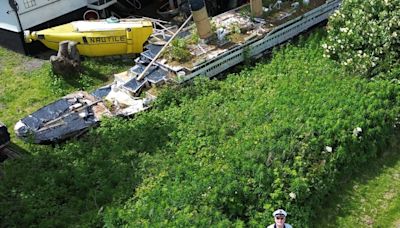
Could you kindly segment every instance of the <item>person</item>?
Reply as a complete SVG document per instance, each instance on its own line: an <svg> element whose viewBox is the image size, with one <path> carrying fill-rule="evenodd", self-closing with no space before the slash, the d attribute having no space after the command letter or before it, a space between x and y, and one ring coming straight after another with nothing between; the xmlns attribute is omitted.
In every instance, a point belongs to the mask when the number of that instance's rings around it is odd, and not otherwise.
<svg viewBox="0 0 400 228"><path fill-rule="evenodd" d="M274 210L273 214L275 221L275 223L268 226L267 228L291 228L293 227L289 224L285 223L287 214L287 212L282 209L279 209L275 211Z"/></svg>

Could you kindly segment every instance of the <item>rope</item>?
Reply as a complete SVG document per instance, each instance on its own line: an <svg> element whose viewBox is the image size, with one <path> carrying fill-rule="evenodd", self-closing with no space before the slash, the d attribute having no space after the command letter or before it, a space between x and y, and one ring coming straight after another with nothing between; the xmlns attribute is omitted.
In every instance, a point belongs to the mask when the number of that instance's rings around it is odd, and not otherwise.
<svg viewBox="0 0 400 228"><path fill-rule="evenodd" d="M136 9L140 9L142 8L142 4L141 4L140 0L127 0L128 3Z"/></svg>

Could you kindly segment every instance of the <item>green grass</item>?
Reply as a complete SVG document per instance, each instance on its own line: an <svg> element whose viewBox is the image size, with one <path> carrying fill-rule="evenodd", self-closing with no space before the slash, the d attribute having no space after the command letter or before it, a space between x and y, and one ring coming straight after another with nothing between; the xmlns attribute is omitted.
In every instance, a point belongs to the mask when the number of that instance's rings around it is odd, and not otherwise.
<svg viewBox="0 0 400 228"><path fill-rule="evenodd" d="M113 74L129 69L133 64L133 60L125 61L118 60L111 61L94 59L90 59L82 63L84 72L79 75L71 77L62 77L54 75L51 70L51 66L48 60L41 60L19 54L0 47L0 120L7 125L12 136L12 141L23 148L27 148L26 144L16 138L13 132L13 127L17 121L45 105L50 103L71 92L79 90L85 90L90 91L113 80Z"/></svg>
<svg viewBox="0 0 400 228"><path fill-rule="evenodd" d="M315 227L400 227L400 139L393 139L393 145L376 160L370 162L359 170L354 176L344 178L343 183L339 186L337 191L328 197L328 207L322 205L320 219L315 221Z"/></svg>

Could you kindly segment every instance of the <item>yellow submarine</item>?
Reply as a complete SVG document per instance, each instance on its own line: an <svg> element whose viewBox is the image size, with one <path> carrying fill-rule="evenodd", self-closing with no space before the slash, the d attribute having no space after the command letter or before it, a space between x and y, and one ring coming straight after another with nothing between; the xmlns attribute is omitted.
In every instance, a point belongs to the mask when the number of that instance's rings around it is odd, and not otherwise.
<svg viewBox="0 0 400 228"><path fill-rule="evenodd" d="M41 42L50 49L58 50L60 42L67 40L77 42L77 47L81 55L90 56L103 56L120 55L136 53L141 53L143 50L143 46L149 37L153 32L153 25L151 21L146 19L125 19L109 18L104 20L82 21L76 21L66 24L34 32L26 31L24 32L25 42L30 43L37 40Z"/></svg>

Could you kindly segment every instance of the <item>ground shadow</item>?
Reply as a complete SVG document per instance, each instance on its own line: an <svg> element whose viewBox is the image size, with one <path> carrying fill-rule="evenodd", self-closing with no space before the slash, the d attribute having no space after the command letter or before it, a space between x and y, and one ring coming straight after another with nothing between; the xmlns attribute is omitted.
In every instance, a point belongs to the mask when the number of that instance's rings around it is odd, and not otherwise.
<svg viewBox="0 0 400 228"><path fill-rule="evenodd" d="M95 84L100 84L108 82L111 78L113 74L117 73L121 70L115 71L118 69L126 69L134 64L132 60L127 56L120 57L93 58L86 57L82 57L81 67L80 71L73 74L65 75L56 75L61 78L69 85L76 88L82 89L93 86Z"/></svg>
<svg viewBox="0 0 400 228"><path fill-rule="evenodd" d="M33 55L30 56L37 59L45 60L49 60L52 55L57 55L57 51L52 50L48 49L46 50L44 50L40 52L36 53Z"/></svg>
<svg viewBox="0 0 400 228"><path fill-rule="evenodd" d="M0 214L1 220L0 227L51 226L61 227L73 225L95 227L103 225L103 209L112 204L124 202L131 197L135 189L142 181L145 173L142 169L150 156L168 145L169 134L175 127L168 121L154 115L139 118L138 123L130 123L136 119L107 120L102 129L94 130L77 140L55 147L42 147L24 158L9 162L5 168L4 177L0 184ZM57 211L52 207L57 204Z"/></svg>
<svg viewBox="0 0 400 228"><path fill-rule="evenodd" d="M29 154L25 149L14 143L10 142L5 146L0 149L0 163L3 162L8 159L16 159L20 157L25 156Z"/></svg>

